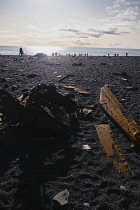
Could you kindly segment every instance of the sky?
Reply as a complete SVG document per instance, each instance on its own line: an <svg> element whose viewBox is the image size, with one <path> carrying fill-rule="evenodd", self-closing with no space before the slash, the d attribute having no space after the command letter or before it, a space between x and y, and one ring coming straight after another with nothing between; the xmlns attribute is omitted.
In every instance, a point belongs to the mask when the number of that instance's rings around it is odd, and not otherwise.
<svg viewBox="0 0 140 210"><path fill-rule="evenodd" d="M87 47L110 48L127 48L140 49L140 0L0 0L0 45L9 46L44 46L79 47Z"/></svg>

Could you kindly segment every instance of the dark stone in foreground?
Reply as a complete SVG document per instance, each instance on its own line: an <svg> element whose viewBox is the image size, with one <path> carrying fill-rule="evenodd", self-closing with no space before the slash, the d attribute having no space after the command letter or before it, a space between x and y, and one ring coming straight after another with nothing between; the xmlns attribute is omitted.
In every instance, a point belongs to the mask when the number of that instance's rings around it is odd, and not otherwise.
<svg viewBox="0 0 140 210"><path fill-rule="evenodd" d="M40 76L36 74L30 74L26 76L29 78L34 78Z"/></svg>

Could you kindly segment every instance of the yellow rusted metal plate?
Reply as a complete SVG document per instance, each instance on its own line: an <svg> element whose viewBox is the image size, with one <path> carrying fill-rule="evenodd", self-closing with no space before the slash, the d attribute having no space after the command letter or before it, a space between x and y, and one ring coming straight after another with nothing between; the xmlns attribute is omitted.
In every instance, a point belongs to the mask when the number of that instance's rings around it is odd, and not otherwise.
<svg viewBox="0 0 140 210"><path fill-rule="evenodd" d="M100 142L103 147L108 159L111 160L116 168L117 169L120 171L126 173L124 174L129 174L133 176L133 174L123 154L122 153L121 149L114 138L111 130L110 126L106 124L103 124L99 125L95 125L96 129Z"/></svg>
<svg viewBox="0 0 140 210"><path fill-rule="evenodd" d="M73 86L65 86L63 87L67 89L74 90L74 91L79 93L82 94L90 94L90 93L79 88L77 88Z"/></svg>
<svg viewBox="0 0 140 210"><path fill-rule="evenodd" d="M101 88L100 97L100 103L102 107L113 119L131 138L132 140L136 141L140 140L140 129L132 118L131 118L123 107L113 94L109 89L107 86L103 86L105 87Z"/></svg>

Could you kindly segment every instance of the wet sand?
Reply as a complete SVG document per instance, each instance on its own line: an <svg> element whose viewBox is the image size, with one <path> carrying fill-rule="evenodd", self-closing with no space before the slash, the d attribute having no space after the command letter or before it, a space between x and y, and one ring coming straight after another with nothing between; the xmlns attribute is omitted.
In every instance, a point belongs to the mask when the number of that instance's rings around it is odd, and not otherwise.
<svg viewBox="0 0 140 210"><path fill-rule="evenodd" d="M41 209L45 210L57 210L61 209L72 210L85 210L84 203L89 203L90 209L97 210L128 210L136 210L140 209L140 168L140 147L131 148L129 139L118 129L104 113L99 104L99 100L100 88L106 84L114 94L137 124L140 128L140 57L90 57L68 57L64 56L60 57L49 57L27 56L22 57L16 56L8 56L0 55L0 88L3 88L14 96L18 97L38 84L42 83L49 84L55 84L59 92L65 95L72 92L63 87L66 85L75 86L91 93L90 95L85 95L74 92L76 103L82 107L92 109L92 113L86 118L79 118L79 126L70 137L59 138L54 141L39 141L45 138L41 131L31 130L28 128L20 127L10 128L8 127L0 131L0 177L1 181L0 188L0 209L9 210L21 209L24 210L37 210ZM119 172L107 158L98 138L95 126L104 123L110 125L116 140L120 146L125 157L134 175L133 177ZM68 205L60 207L53 201L53 197L58 193L66 188L70 193ZM80 149L83 144L87 144L91 147L91 151L84 151ZM71 75L62 80L60 79L68 75Z"/></svg>

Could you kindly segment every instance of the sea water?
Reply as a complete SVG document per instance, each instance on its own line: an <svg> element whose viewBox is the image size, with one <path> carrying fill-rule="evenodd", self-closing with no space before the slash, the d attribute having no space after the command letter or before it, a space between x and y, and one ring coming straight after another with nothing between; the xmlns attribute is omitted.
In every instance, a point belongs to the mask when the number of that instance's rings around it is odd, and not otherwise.
<svg viewBox="0 0 140 210"><path fill-rule="evenodd" d="M61 55L72 55L76 54L77 55L81 54L83 55L87 54L90 56L108 56L108 53L110 56L114 56L115 54L121 56L126 56L126 53L128 53L128 56L140 56L140 49L131 49L113 48L94 48L76 47L63 47L45 46L0 46L0 54L3 55L19 55L19 48L22 47L25 55L34 55L37 53L44 53L48 55L51 55L56 52Z"/></svg>

